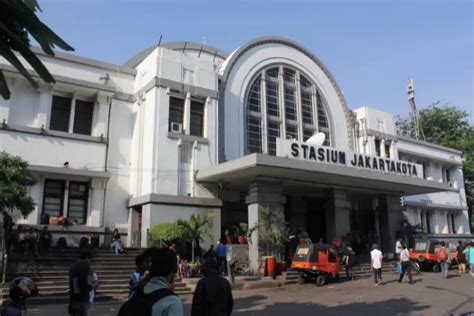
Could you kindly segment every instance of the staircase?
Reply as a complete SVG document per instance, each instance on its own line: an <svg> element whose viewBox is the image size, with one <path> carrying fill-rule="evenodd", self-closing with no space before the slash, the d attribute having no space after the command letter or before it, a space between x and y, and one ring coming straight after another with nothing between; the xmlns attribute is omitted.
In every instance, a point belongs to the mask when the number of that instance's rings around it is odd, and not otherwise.
<svg viewBox="0 0 474 316"><path fill-rule="evenodd" d="M28 300L30 304L41 304L64 303L69 301L68 289L69 285L68 276L69 269L72 264L78 260L80 249L68 249L62 253L54 249L50 254L41 254L37 257L32 257L10 256L8 260L6 283L2 285L2 298L6 299L8 295L9 282L19 276L27 276L33 279L39 287L39 295ZM127 254L115 255L110 249L98 249L94 251L94 256L91 265L91 269L98 274L100 285L95 297L95 301L120 300L125 300L128 296L129 281L132 273L135 269L135 257L143 250L139 249L127 249ZM191 290L182 281L177 281L175 293L179 295L191 293Z"/></svg>

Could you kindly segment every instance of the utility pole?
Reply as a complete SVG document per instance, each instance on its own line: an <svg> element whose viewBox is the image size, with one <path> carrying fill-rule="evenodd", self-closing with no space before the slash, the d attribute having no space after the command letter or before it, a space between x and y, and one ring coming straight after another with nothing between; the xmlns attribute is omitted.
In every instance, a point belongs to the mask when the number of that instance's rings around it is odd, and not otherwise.
<svg viewBox="0 0 474 316"><path fill-rule="evenodd" d="M407 84L407 91L408 99L410 114L411 121L412 121L415 128L415 137L416 139L420 139L420 128L419 124L417 111L415 103L415 95L414 82L413 78L409 78Z"/></svg>

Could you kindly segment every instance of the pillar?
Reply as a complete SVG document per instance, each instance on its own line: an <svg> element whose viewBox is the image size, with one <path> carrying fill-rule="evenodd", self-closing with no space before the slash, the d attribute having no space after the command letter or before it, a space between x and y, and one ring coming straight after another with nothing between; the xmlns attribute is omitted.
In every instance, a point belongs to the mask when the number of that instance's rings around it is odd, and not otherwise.
<svg viewBox="0 0 474 316"><path fill-rule="evenodd" d="M252 229L258 223L264 208L269 208L274 212L275 216L281 216L284 220L284 205L286 201L286 197L282 195L281 186L277 184L257 182L250 185L248 196L246 198L246 203L248 206L248 219L249 229ZM249 244L249 255L250 269L255 272L258 270L258 260L260 257L265 255L266 250L259 237L259 233L257 229L251 236L251 241Z"/></svg>
<svg viewBox="0 0 474 316"><path fill-rule="evenodd" d="M380 231L381 245L382 249L386 252L393 253L396 240L396 236L397 232L401 230L404 218L404 209L400 203L400 195L380 195L379 198L379 205L378 210L380 218L380 225L379 227Z"/></svg>
<svg viewBox="0 0 474 316"><path fill-rule="evenodd" d="M326 242L329 243L336 237L342 237L350 232L350 220L351 202L347 199L345 191L339 190L332 190L333 198L331 203L331 207L328 207L326 216L327 238L328 238Z"/></svg>

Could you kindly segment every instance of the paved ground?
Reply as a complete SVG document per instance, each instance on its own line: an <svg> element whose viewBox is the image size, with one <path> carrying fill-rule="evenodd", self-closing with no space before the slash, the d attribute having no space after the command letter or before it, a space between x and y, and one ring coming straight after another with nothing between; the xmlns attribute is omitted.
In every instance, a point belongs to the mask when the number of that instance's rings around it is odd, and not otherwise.
<svg viewBox="0 0 474 316"><path fill-rule="evenodd" d="M384 315L448 315L461 312L474 311L474 279L469 275L457 276L455 272L451 270L451 277L447 280L442 279L439 274L424 273L415 277L416 284L397 284L395 274L387 275L381 286L374 286L370 278L349 282L342 282L318 288L315 284L297 285L276 288L241 291L234 291L235 300L234 315L292 315L337 315ZM28 315L49 316L65 316L66 305L53 305L29 308ZM116 316L120 304L116 303L95 304L90 313L91 316ZM185 305L185 314L189 316L191 296L183 298Z"/></svg>

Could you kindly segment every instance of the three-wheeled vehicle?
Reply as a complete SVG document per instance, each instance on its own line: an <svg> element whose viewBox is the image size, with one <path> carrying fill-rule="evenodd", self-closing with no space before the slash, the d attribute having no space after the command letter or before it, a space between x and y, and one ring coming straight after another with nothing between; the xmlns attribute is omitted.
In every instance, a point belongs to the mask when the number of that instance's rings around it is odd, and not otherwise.
<svg viewBox="0 0 474 316"><path fill-rule="evenodd" d="M298 281L300 284L314 280L319 287L325 284L331 279L338 279L340 270L340 263L336 248L326 244L317 243L315 244L303 244L298 246L295 253L291 266L295 270L302 273Z"/></svg>
<svg viewBox="0 0 474 316"><path fill-rule="evenodd" d="M438 250L441 246L441 241L433 239L415 239L415 247L412 249L410 249L410 259L418 263L421 270L437 272L441 271L440 270L440 265L438 261ZM456 251L451 248L446 243L446 247L450 253L454 262L457 256Z"/></svg>

